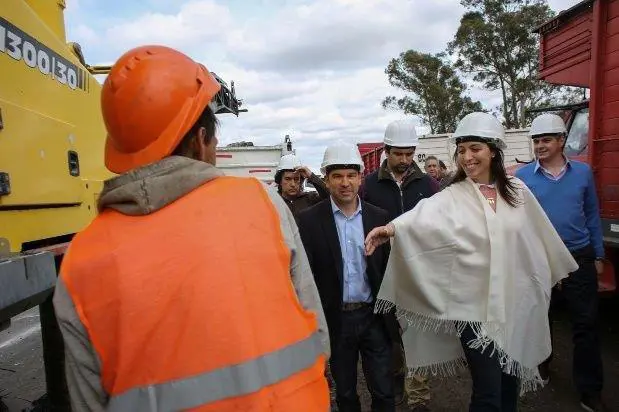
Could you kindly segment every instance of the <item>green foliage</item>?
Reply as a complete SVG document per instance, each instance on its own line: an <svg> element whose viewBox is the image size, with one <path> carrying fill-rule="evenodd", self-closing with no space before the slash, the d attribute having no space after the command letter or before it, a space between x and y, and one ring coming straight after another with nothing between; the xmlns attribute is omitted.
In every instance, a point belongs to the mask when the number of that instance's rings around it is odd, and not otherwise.
<svg viewBox="0 0 619 412"><path fill-rule="evenodd" d="M502 94L502 105L500 109L505 120L506 127L511 128L526 127L530 119L525 109L563 103L575 98L578 93L575 89L551 85L537 79L539 51L539 36L531 31L555 15L545 0L462 0L461 4L467 8L453 40L448 46L448 52L457 56L455 67L471 76L473 80L480 83L489 90L500 90Z"/></svg>
<svg viewBox="0 0 619 412"><path fill-rule="evenodd" d="M466 86L459 78L455 70L445 59L443 54L432 55L410 50L403 53L397 58L392 59L385 71L391 85L405 91L407 95L401 98L390 96L384 99L382 103L383 107L399 109L405 113L418 116L430 129L431 133L442 133L453 132L460 118L471 112L482 110L481 103L465 96Z"/></svg>

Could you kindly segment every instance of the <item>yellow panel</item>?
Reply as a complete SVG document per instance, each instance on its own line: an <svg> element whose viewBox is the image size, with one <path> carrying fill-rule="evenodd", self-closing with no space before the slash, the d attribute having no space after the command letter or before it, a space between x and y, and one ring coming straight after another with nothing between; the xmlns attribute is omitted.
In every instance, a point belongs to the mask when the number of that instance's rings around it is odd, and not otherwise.
<svg viewBox="0 0 619 412"><path fill-rule="evenodd" d="M0 197L0 238L7 238L13 251L19 251L22 243L75 233L87 225L95 215L95 194L100 193L103 180L113 175L104 168L103 157L105 134L100 105L100 85L70 49L64 37L64 0L0 0L0 109L5 128L0 131L0 171L9 173L12 186L12 195ZM68 150L78 152L81 175L74 177L69 175ZM41 203L57 205L52 209L35 209ZM60 207L67 203L79 203L77 207ZM8 210L18 204L20 210Z"/></svg>
<svg viewBox="0 0 619 412"><path fill-rule="evenodd" d="M68 154L69 150L76 151L73 127L24 108L15 106L3 100L0 100L4 122L4 128L0 133L0 167L3 172L9 173L12 194L0 198L0 206L14 205L75 203L80 201L82 188L81 178L69 175Z"/></svg>

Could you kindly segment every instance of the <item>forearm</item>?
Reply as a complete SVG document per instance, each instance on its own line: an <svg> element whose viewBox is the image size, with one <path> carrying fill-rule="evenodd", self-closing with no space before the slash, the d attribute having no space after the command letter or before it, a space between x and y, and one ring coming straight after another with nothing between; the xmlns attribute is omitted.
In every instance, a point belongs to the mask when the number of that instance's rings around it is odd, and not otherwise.
<svg viewBox="0 0 619 412"><path fill-rule="evenodd" d="M315 174L313 172L312 174L308 180L314 187L318 193L321 198L324 199L329 198L330 194L323 180Z"/></svg>
<svg viewBox="0 0 619 412"><path fill-rule="evenodd" d="M63 282L59 279L53 298L56 315L63 338L65 351L65 369L68 390L72 407L76 411L90 411L97 412L105 410L108 402L108 396L102 387L100 373L100 362L84 327L76 311L72 300Z"/></svg>
<svg viewBox="0 0 619 412"><path fill-rule="evenodd" d="M321 301L315 281L295 219L290 211L274 191L267 190L274 204L280 218L281 227L284 240L291 253L290 270L291 280L300 303L305 309L315 314L317 318L320 338L326 355L330 357L330 347L328 329Z"/></svg>

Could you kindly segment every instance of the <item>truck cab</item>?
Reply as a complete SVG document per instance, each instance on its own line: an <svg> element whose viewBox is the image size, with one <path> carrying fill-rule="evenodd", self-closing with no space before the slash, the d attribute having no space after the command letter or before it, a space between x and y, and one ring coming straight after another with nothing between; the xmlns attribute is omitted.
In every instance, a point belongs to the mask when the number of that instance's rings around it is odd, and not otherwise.
<svg viewBox="0 0 619 412"><path fill-rule="evenodd" d="M572 105L543 109L562 113L568 129L565 153L568 158L588 163L593 170L600 207L607 261L605 273L599 283L600 291L609 292L617 290L619 259L619 0L586 0L576 4L534 30L539 34L539 78L552 84L574 86L589 89L589 100Z"/></svg>

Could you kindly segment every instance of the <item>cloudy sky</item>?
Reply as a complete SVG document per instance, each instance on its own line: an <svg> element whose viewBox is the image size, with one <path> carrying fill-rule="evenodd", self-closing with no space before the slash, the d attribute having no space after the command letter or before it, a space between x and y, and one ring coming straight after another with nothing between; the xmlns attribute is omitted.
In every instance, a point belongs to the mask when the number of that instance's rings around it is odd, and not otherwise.
<svg viewBox="0 0 619 412"><path fill-rule="evenodd" d="M318 170L325 146L334 139L362 142L381 141L386 123L402 117L398 112L382 109L380 103L385 96L398 93L389 86L384 70L389 60L408 48L431 53L442 51L457 29L463 10L458 0L127 0L67 0L66 16L68 40L80 42L88 64L110 64L129 48L145 44L163 44L179 49L204 64L226 81L234 80L237 93L249 111L238 116L221 115L220 144L250 140L257 144L278 144L286 133L291 135L299 156L314 170ZM473 97L490 107L497 104L496 95L483 90L472 90ZM562 11L580 0L549 0L554 11Z"/></svg>

